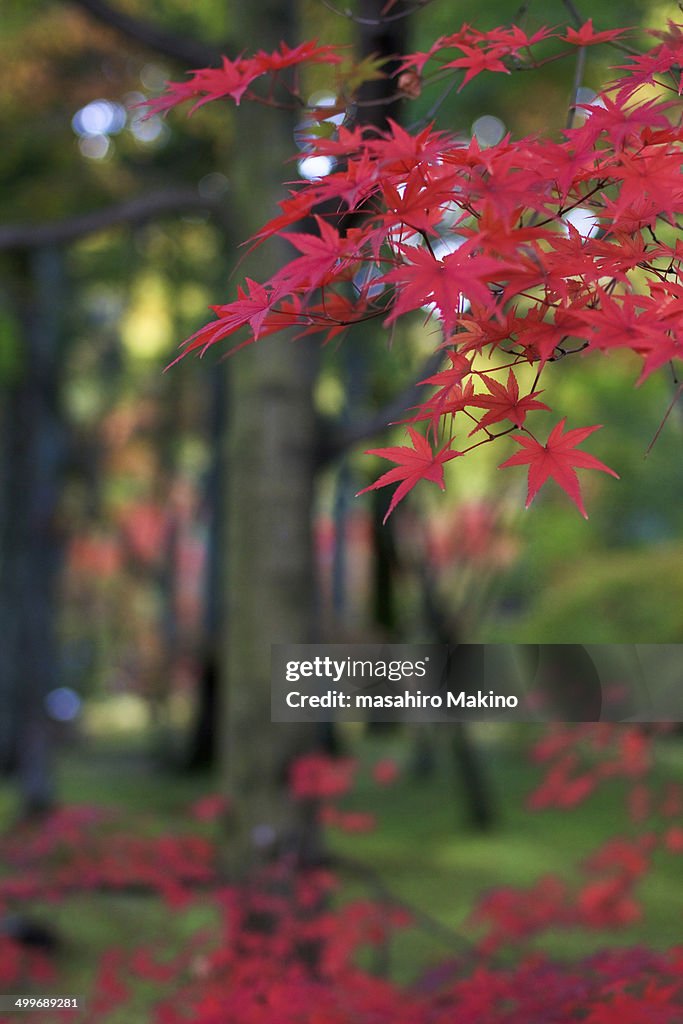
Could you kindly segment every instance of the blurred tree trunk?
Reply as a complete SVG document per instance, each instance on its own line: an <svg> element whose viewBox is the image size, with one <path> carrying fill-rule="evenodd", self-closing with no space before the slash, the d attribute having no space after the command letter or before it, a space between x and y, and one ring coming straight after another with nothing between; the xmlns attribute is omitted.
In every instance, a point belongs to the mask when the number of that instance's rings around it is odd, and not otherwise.
<svg viewBox="0 0 683 1024"><path fill-rule="evenodd" d="M390 14L383 18L382 12L387 6L386 0L358 0L358 51L361 59L372 55L387 60L381 70L390 77L374 79L364 83L359 92L359 102L370 105L360 107L360 120L385 130L388 117L398 122L401 111L401 98L396 96L395 80L392 76L398 67L400 55L407 52L408 18L392 18Z"/></svg>
<svg viewBox="0 0 683 1024"><path fill-rule="evenodd" d="M223 701L220 752L223 780L235 804L228 856L236 872L284 847L294 847L305 859L313 855L316 839L311 821L302 819L286 798L286 768L295 754L314 745L315 735L308 725L273 725L270 721L270 644L312 641L314 577L312 542L312 512L316 436L312 393L317 367L317 343L279 337L258 342L230 361L229 406L225 459L227 528L223 559L226 622L219 654ZM294 118L286 112L254 104L239 114L239 147L232 176L234 207L241 214L240 234L245 239L274 214L293 147ZM246 51L275 48L282 39L292 43L297 37L294 2L263 0L235 6L234 33ZM271 243L256 253L259 279L282 263L292 253Z"/></svg>
<svg viewBox="0 0 683 1024"><path fill-rule="evenodd" d="M313 389L318 367L318 341L306 339L290 344L281 336L244 349L231 363L226 463L227 478L225 572L227 626L220 659L225 697L222 718L221 760L227 789L238 801L231 844L236 869L252 860L258 846L265 852L288 837L305 859L316 856L317 836L310 815L303 821L287 802L283 789L284 775L293 755L319 744L319 735L307 725L270 725L270 644L311 642L315 638L314 575L312 516L317 449ZM293 150L294 116L254 104L239 125L241 145L233 176L234 207L243 215L241 235L248 237L276 212L275 200L283 194L282 181ZM295 0L261 0L234 6L234 35L247 52L299 39ZM359 29L358 48L361 58L370 54L387 57L403 52L405 20ZM386 101L395 88L391 79L365 85L360 98L376 105L360 107L362 121L384 127L388 116L397 117L397 103ZM290 249L271 244L257 251L259 280L293 255ZM367 22L380 19L385 0L363 0L361 13ZM249 259L240 274L248 272Z"/></svg>
<svg viewBox="0 0 683 1024"><path fill-rule="evenodd" d="M15 379L9 384L3 435L3 480L2 585L0 589L0 753L3 768L18 776L24 813L46 810L54 800L51 727L44 706L45 695L59 683L57 630L59 577L64 549L64 531L59 520L59 498L62 474L67 454L67 434L59 406L63 363L61 311L65 308L63 255L57 248L41 248L14 258L13 296L22 333L22 359Z"/></svg>
<svg viewBox="0 0 683 1024"><path fill-rule="evenodd" d="M467 827L485 832L496 824L497 816L494 796L481 754L467 722L462 721L446 726L451 744L456 777L464 809L464 820ZM462 631L457 619L450 620L439 599L436 585L430 567L425 563L421 570L422 593L426 621L436 643L451 646L450 658L452 665L457 666L457 677L467 681L470 685L483 678L483 646L460 643L459 638ZM429 735L421 728L417 735L418 746L415 761L416 772L426 779L433 772L436 762L425 743Z"/></svg>
<svg viewBox="0 0 683 1024"><path fill-rule="evenodd" d="M200 661L195 708L184 765L185 770L199 771L215 767L219 740L218 706L219 690L218 662L222 641L227 625L223 579L223 551L226 529L227 471L225 451L227 439L228 374L232 364L228 362L219 367L209 366L209 376L204 382L210 396L208 423L209 448L211 461L205 485L204 504L208 512L207 563L204 600L204 648Z"/></svg>

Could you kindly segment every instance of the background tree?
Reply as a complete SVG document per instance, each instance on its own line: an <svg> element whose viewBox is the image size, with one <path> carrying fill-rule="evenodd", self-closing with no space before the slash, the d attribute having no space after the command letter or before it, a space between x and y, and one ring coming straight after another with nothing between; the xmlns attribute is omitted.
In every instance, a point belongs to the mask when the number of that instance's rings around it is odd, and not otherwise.
<svg viewBox="0 0 683 1024"><path fill-rule="evenodd" d="M73 263L67 250L81 239L127 224L137 227L170 213L215 210L215 202L192 187L162 185L157 191L153 154L144 150L158 137L148 131L138 140L133 117L129 135L118 142L123 153L115 166L97 173L94 166L112 149L128 115L124 103L93 99L93 67L108 61L110 89L119 100L138 83L109 33L97 31L68 8L52 10L45 21L31 22L31 9L13 12L4 44L8 86L4 94L8 116L15 120L14 144L3 151L4 172L11 186L4 203L5 219L24 217L24 223L6 224L0 231L5 273L3 339L3 447L2 620L5 637L0 672L3 705L2 762L6 769L18 771L27 812L49 806L54 796L50 751L54 730L46 714L44 698L64 680L59 641L61 567L74 523L68 521L75 481L89 477L88 450L83 448L66 393L76 356L75 336L82 330L83 291L71 286ZM29 125L21 113L36 74L42 81L41 103ZM45 165L62 174L59 189L45 189L42 176ZM81 52L80 75L70 79L67 64ZM58 124L71 138L56 137L49 125ZM130 186L151 190L130 200ZM194 52L209 60L213 52L209 46ZM68 44L66 62L60 47Z"/></svg>

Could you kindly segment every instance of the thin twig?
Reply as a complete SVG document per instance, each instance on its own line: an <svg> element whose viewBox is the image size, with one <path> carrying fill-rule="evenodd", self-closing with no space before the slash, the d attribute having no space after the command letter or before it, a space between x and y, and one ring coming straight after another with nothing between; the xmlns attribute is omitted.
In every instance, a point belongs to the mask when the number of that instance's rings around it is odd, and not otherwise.
<svg viewBox="0 0 683 1024"><path fill-rule="evenodd" d="M644 454L644 458L647 458L658 439L683 390L683 382L677 386L674 396L667 409L665 414Z"/></svg>

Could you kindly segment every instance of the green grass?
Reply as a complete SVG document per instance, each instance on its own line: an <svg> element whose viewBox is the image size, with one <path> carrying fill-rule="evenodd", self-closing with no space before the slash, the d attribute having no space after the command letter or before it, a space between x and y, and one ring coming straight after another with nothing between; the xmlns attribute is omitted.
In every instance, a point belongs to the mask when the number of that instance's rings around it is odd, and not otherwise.
<svg viewBox="0 0 683 1024"><path fill-rule="evenodd" d="M492 832L475 834L463 825L463 800L444 750L436 777L422 783L405 777L401 784L380 793L369 784L361 785L353 806L372 806L379 818L379 828L369 835L351 836L335 833L332 844L340 853L376 866L383 880L396 895L459 934L466 943L474 937L466 921L479 895L496 886L529 886L543 876L553 874L570 883L581 881L581 861L612 834L634 834L624 810L624 784L617 781L605 785L587 802L574 810L525 811L524 802L539 778L539 770L526 760L522 743L482 743L482 754L500 819ZM637 891L644 910L642 922L610 932L558 931L543 934L534 944L552 956L577 957L604 946L645 944L662 949L680 942L682 902L675 895L680 889L680 864L675 855L661 854ZM398 940L393 963L400 977L414 976L424 965L424 959L443 952L443 946L426 926L418 940L413 933ZM683 778L683 745L675 738L659 743L655 783ZM391 754L405 759L405 750L398 744L378 744L363 754L366 760Z"/></svg>

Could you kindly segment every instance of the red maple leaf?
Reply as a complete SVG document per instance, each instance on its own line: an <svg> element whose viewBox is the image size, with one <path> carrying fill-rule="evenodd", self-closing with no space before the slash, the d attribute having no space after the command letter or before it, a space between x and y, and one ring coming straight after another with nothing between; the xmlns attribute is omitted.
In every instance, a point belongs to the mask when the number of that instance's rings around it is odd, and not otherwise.
<svg viewBox="0 0 683 1024"><path fill-rule="evenodd" d="M614 222L618 222L621 214L630 204L642 204L646 196L653 204L653 213L658 216L666 214L673 218L677 213L683 200L683 185L681 181L679 154L669 146L649 146L636 153L620 153L620 166L611 168L611 176L622 181L620 195L613 208L605 208Z"/></svg>
<svg viewBox="0 0 683 1024"><path fill-rule="evenodd" d="M423 168L419 166L410 173L405 181L395 185L392 181L383 181L382 186L383 195L387 211L382 220L386 226L405 225L416 231L426 234L435 234L435 226L444 215L440 207L452 197L454 176L449 172L448 176L436 176L431 180L427 179Z"/></svg>
<svg viewBox="0 0 683 1024"><path fill-rule="evenodd" d="M292 49L284 43L280 43L280 49L269 53L260 50L251 58L238 57L234 61L223 55L220 68L204 68L194 71L188 82L167 82L165 90L161 95L142 104L147 110L147 116L163 113L191 98L197 98L190 113L206 103L229 96L238 106L246 91L254 80L267 73L275 73L302 63L317 63L338 64L342 59L333 46L318 46L316 40L310 40Z"/></svg>
<svg viewBox="0 0 683 1024"><path fill-rule="evenodd" d="M616 91L618 101L622 102L635 94L643 84L651 84L657 81L656 76L665 74L670 71L678 71L679 64L676 52L666 45L644 54L630 56L630 65L616 65L615 69L626 70L628 74L628 78L618 80L610 85L610 91ZM680 75L677 90L679 96L682 90L683 82L683 76Z"/></svg>
<svg viewBox="0 0 683 1024"><path fill-rule="evenodd" d="M446 355L451 365L448 369L442 370L420 381L419 385L429 385L438 386L439 390L434 397L447 397L454 386L459 385L467 374L471 372L471 363L467 358L453 351L448 351Z"/></svg>
<svg viewBox="0 0 683 1024"><path fill-rule="evenodd" d="M611 41L618 38L626 33L628 29L619 29L596 32L593 27L593 21L590 19L578 29L568 26L565 37L560 37L564 42L583 47Z"/></svg>
<svg viewBox="0 0 683 1024"><path fill-rule="evenodd" d="M468 402L470 406L489 410L482 418L471 434L485 428L494 423L507 419L519 427L523 425L527 412L538 409L550 411L548 406L535 399L540 392L533 392L526 396L520 398L518 382L512 369L510 369L506 386L484 373L479 375L491 394L487 395L477 395Z"/></svg>
<svg viewBox="0 0 683 1024"><path fill-rule="evenodd" d="M617 301L598 289L596 294L600 296L600 306L578 311L576 317L589 328L586 336L590 348L605 351L616 348L628 348L638 352L645 350L655 337L659 339L664 332L656 316L644 318L639 312L646 300L641 296L627 295L619 296Z"/></svg>
<svg viewBox="0 0 683 1024"><path fill-rule="evenodd" d="M269 285L264 286L246 277L246 289L238 285L238 298L230 303L210 307L218 318L206 324L186 340L183 353L169 365L172 366L190 352L199 349L201 356L211 346L235 333L243 327L248 326L251 330L251 337L236 348L240 348L255 341L264 334L264 328L274 326L273 319L278 328L287 326L296 321L295 310L279 311L273 308L282 296L282 291Z"/></svg>
<svg viewBox="0 0 683 1024"><path fill-rule="evenodd" d="M369 450L364 454L374 454L398 463L396 467L387 471L372 484L358 492L355 496L401 481L392 498L383 522L385 522L396 506L421 479L429 480L437 484L441 490L445 490L443 464L463 453L450 450L452 440L435 452L427 440L412 428L407 427L413 446L398 446Z"/></svg>
<svg viewBox="0 0 683 1024"><path fill-rule="evenodd" d="M646 128L657 129L666 129L671 126L664 112L673 104L654 101L642 103L628 109L620 102L613 102L608 95L602 95L599 104L577 104L578 108L586 111L586 122L582 128L577 130L583 140L590 140L593 144L603 132L608 135L615 150L622 150L629 137L634 136L637 142L639 134Z"/></svg>
<svg viewBox="0 0 683 1024"><path fill-rule="evenodd" d="M569 496L584 517L588 518L583 503L578 479L574 467L602 470L617 478L618 474L595 457L585 452L576 450L576 446L602 426L597 425L569 430L562 433L567 419L563 418L552 430L545 445L541 445L534 437L523 435L513 435L513 439L522 445L522 450L517 452L501 464L499 468L528 464L528 491L526 503L527 508L545 482L552 477Z"/></svg>
<svg viewBox="0 0 683 1024"><path fill-rule="evenodd" d="M161 95L142 104L146 109L146 117L164 113L190 99L195 99L190 114L205 103L230 96L238 106L249 85L264 72L264 68L256 61L240 58L234 61L223 56L221 68L205 68L192 72L192 76L187 82L166 82L165 90Z"/></svg>
<svg viewBox="0 0 683 1024"><path fill-rule="evenodd" d="M510 54L510 48L501 46L493 46L489 49L481 48L460 44L460 48L465 55L444 64L442 68L461 68L466 69L465 76L458 90L459 92L473 78L485 70L510 74L510 69L503 62L502 58Z"/></svg>
<svg viewBox="0 0 683 1024"><path fill-rule="evenodd" d="M435 131L431 124L413 136L389 117L388 120L389 129L377 139L367 141L367 147L370 153L380 160L384 175L394 173L403 174L419 163L437 162L441 156L448 137L443 131Z"/></svg>
<svg viewBox="0 0 683 1024"><path fill-rule="evenodd" d="M444 387L431 398L417 407L418 411L410 418L410 422L431 420L430 428L435 434L440 419L447 416L454 417L458 412L463 411L471 404L474 396L474 385L471 377L463 384L452 384Z"/></svg>
<svg viewBox="0 0 683 1024"><path fill-rule="evenodd" d="M493 296L486 283L502 273L508 266L502 262L474 253L472 243L466 242L458 250L439 259L426 250L405 246L398 247L406 258L405 263L387 274L379 280L396 283L401 286L397 293L393 309L385 324L389 325L405 313L432 303L437 307L442 318L446 336L452 331L463 308L463 296L490 308L493 304Z"/></svg>
<svg viewBox="0 0 683 1024"><path fill-rule="evenodd" d="M304 42L293 48L281 41L279 48L269 53L261 50L254 54L253 61L261 67L262 71L275 72L302 63L323 63L331 65L342 63L342 58L333 45L318 45L317 39L312 39Z"/></svg>
<svg viewBox="0 0 683 1024"><path fill-rule="evenodd" d="M315 190L305 187L296 191L290 192L290 197L280 201L278 205L283 212L270 220L254 235L252 240L253 244L252 248L261 242L295 223L303 220L307 217L317 200Z"/></svg>
<svg viewBox="0 0 683 1024"><path fill-rule="evenodd" d="M291 243L302 255L286 263L271 279L276 287L281 285L292 291L306 291L309 297L317 288L327 283L329 279L339 275L357 256L353 251L353 245L357 235L350 231L344 236L316 214L315 218L319 231L318 235L307 233L283 233L282 237Z"/></svg>

